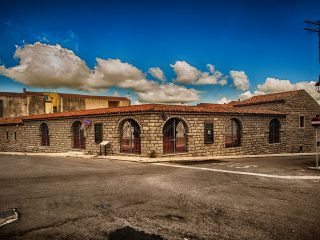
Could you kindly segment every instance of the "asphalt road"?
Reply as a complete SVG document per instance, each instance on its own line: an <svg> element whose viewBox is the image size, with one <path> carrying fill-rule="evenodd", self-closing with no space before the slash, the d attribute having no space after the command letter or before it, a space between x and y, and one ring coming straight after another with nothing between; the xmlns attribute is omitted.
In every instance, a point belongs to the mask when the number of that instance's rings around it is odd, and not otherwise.
<svg viewBox="0 0 320 240"><path fill-rule="evenodd" d="M183 168L187 166L273 174L290 175L307 175L320 176L320 172L308 170L307 166L313 165L313 157L294 157L243 159L206 162L177 164L179 167L162 166L149 164L92 159L53 157L0 155L0 210L16 208L19 214L19 221L0 227L0 239L101 239L108 240L123 239L138 240L179 239L187 240L196 239L300 239L320 239L320 180L290 180Z"/></svg>

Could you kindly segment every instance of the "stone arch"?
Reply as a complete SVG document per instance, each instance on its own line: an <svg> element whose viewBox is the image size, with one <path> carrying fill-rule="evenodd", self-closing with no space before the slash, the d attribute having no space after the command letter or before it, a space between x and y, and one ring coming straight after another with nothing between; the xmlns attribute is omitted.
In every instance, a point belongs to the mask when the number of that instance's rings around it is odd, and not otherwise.
<svg viewBox="0 0 320 240"><path fill-rule="evenodd" d="M139 154L141 154L141 127L139 123L135 119L131 118L123 118L119 123L118 130L119 128L120 140L120 153Z"/></svg>
<svg viewBox="0 0 320 240"><path fill-rule="evenodd" d="M141 131L142 133L142 129L143 129L141 124L139 120L137 118L130 116L125 116L127 117L122 117L118 122L116 126L116 129L117 133L118 133L122 132L120 130L122 126L122 125L126 120L131 119L133 120L138 124Z"/></svg>
<svg viewBox="0 0 320 240"><path fill-rule="evenodd" d="M72 135L72 148L77 149L85 149L85 141L84 126L82 122L83 121L77 120L73 120L70 128Z"/></svg>
<svg viewBox="0 0 320 240"><path fill-rule="evenodd" d="M187 152L187 144L188 140L187 135L189 131L189 129L186 121L180 117L173 116L171 117L165 121L162 127L163 141L163 153L166 154L171 154L182 153Z"/></svg>
<svg viewBox="0 0 320 240"><path fill-rule="evenodd" d="M279 119L275 118L273 118L269 123L269 143L271 144L276 143L280 143L280 139L281 123Z"/></svg>
<svg viewBox="0 0 320 240"><path fill-rule="evenodd" d="M42 122L41 124L40 122L39 129L41 141L41 146L50 146L50 136L49 132L50 134L49 128L46 122Z"/></svg>
<svg viewBox="0 0 320 240"><path fill-rule="evenodd" d="M237 147L241 146L242 139L243 125L240 119L235 117L234 117L227 119L225 123L225 147Z"/></svg>

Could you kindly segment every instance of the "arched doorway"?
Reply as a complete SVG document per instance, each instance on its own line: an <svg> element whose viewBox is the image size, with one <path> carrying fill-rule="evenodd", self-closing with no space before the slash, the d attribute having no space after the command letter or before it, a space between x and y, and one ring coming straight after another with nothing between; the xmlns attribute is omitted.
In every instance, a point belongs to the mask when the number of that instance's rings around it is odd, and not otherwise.
<svg viewBox="0 0 320 240"><path fill-rule="evenodd" d="M234 118L227 120L225 131L225 147L228 148L237 147L241 145L241 124L239 120Z"/></svg>
<svg viewBox="0 0 320 240"><path fill-rule="evenodd" d="M163 153L166 154L171 154L187 152L187 139L186 135L187 131L185 126L183 122L179 119L175 118L172 118L166 122L163 128Z"/></svg>
<svg viewBox="0 0 320 240"><path fill-rule="evenodd" d="M77 121L72 124L73 143L73 148L78 149L85 149L85 144L84 129L81 122L79 121Z"/></svg>
<svg viewBox="0 0 320 240"><path fill-rule="evenodd" d="M280 131L281 125L279 120L277 119L272 119L270 123L269 124L269 142L270 144L275 143L280 143Z"/></svg>
<svg viewBox="0 0 320 240"><path fill-rule="evenodd" d="M120 152L123 153L137 154L141 154L141 143L140 132L141 134L140 128L138 123L132 119L128 119L123 121L123 123L120 128Z"/></svg>
<svg viewBox="0 0 320 240"><path fill-rule="evenodd" d="M49 130L49 129L46 123L42 123L40 126L41 143L42 146L48 146L50 145Z"/></svg>

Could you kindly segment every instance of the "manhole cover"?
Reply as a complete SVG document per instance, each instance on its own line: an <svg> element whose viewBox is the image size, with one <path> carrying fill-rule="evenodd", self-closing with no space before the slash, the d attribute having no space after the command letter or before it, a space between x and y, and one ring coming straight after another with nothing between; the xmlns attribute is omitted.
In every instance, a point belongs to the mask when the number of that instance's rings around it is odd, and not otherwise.
<svg viewBox="0 0 320 240"><path fill-rule="evenodd" d="M133 228L126 226L126 227L119 229L116 230L110 233L108 237L109 240L163 240L163 238L159 235L152 234L148 234L143 231L138 231Z"/></svg>
<svg viewBox="0 0 320 240"><path fill-rule="evenodd" d="M18 215L15 209L11 209L7 210L4 210L0 211L0 226L2 226L13 222L17 220L18 219Z"/></svg>

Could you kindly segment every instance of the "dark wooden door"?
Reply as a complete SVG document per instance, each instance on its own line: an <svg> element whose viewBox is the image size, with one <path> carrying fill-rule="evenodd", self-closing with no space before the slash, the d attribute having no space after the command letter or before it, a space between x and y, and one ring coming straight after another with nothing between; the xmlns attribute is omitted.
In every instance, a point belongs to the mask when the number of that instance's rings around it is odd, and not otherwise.
<svg viewBox="0 0 320 240"><path fill-rule="evenodd" d="M78 149L83 149L85 148L85 144L84 129L81 128L82 124L80 121L76 121L78 122L73 123L72 129L73 135L73 148Z"/></svg>

